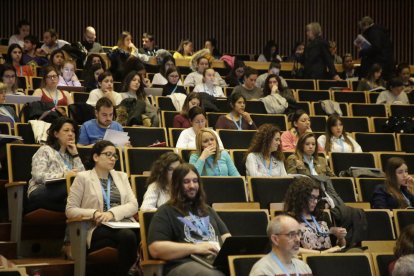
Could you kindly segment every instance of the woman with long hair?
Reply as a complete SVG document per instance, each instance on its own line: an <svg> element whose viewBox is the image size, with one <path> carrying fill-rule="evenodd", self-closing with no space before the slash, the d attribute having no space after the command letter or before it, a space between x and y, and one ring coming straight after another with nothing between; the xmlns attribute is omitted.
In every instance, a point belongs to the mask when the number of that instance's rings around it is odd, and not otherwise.
<svg viewBox="0 0 414 276"><path fill-rule="evenodd" d="M25 76L29 77L34 75L34 74L31 67L23 64L23 58L22 60L23 55L23 51L22 47L18 44L11 44L8 48L7 56L6 58L6 62L14 66L16 70L17 76Z"/></svg>
<svg viewBox="0 0 414 276"><path fill-rule="evenodd" d="M218 129L223 129L246 130L253 130L257 129L257 128L249 113L245 111L246 105L246 98L239 92L233 92L228 99L229 105L231 109L230 113L223 115L219 116L218 120L217 120L215 128Z"/></svg>
<svg viewBox="0 0 414 276"><path fill-rule="evenodd" d="M376 63L372 65L372 66L368 72L367 76L359 81L357 88L357 91L368 91L376 89L377 90L382 91L380 90L385 90L386 84L383 78L382 77L382 70L383 72L381 65L380 65Z"/></svg>
<svg viewBox="0 0 414 276"><path fill-rule="evenodd" d="M187 128L191 127L191 121L189 117L188 113L191 108L195 106L203 107L202 103L202 99L200 94L195 92L190 92L187 96L185 100L181 111L180 114L175 115L173 123L173 127L176 128Z"/></svg>
<svg viewBox="0 0 414 276"><path fill-rule="evenodd" d="M186 39L181 41L177 50L173 55L174 59L183 59L183 58L187 59L191 59L193 54L193 43L188 39Z"/></svg>
<svg viewBox="0 0 414 276"><path fill-rule="evenodd" d="M152 80L152 85L163 85L167 84L168 80L167 79L167 70L171 68L176 67L175 59L171 56L166 56L162 61L160 67L160 72L155 74ZM178 83L179 85L183 85L181 80L179 80Z"/></svg>
<svg viewBox="0 0 414 276"><path fill-rule="evenodd" d="M303 110L299 109L294 112L295 113L290 114L289 118L290 120L291 126L290 130L286 131L285 130L281 136L282 146L282 151L293 151L296 149L296 145L299 138L302 135L306 132L311 132L311 123L309 115Z"/></svg>
<svg viewBox="0 0 414 276"><path fill-rule="evenodd" d="M372 208L389 209L403 209L414 206L414 195L410 192L408 188L414 188L414 181L413 177L409 175L407 165L404 159L397 157L392 157L387 160L387 164L385 170L385 184L377 186L373 194L371 204Z"/></svg>

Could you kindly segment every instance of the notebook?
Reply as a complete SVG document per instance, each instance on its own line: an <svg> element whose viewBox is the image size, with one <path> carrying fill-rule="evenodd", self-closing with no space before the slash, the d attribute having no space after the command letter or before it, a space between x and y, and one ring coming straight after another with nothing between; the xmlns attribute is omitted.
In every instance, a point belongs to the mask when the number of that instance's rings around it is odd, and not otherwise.
<svg viewBox="0 0 414 276"><path fill-rule="evenodd" d="M212 255L204 255L192 254L191 257L194 260L210 268L214 269L218 269L224 271L228 270L228 256L233 255L267 254L271 250L269 238L266 236L234 236L226 239L221 248L219 252L216 256Z"/></svg>

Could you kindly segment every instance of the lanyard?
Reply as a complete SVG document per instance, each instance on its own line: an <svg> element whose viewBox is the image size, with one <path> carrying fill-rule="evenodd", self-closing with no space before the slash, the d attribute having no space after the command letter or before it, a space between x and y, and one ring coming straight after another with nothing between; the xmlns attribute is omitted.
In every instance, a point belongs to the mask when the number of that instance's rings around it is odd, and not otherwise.
<svg viewBox="0 0 414 276"><path fill-rule="evenodd" d="M263 164L265 168L268 172L268 176L271 176L272 174L272 156L270 156L270 158L269 167L266 166L266 161L264 157L263 158Z"/></svg>
<svg viewBox="0 0 414 276"><path fill-rule="evenodd" d="M313 162L313 158L311 157L309 160L307 156L304 156L303 158L306 163L308 164L310 171L311 175L318 175L318 174L315 169L314 166Z"/></svg>
<svg viewBox="0 0 414 276"><path fill-rule="evenodd" d="M235 124L238 130L242 130L242 118L240 115L239 122L238 124L237 122L234 118L231 112L230 115L230 116L232 120Z"/></svg>
<svg viewBox="0 0 414 276"><path fill-rule="evenodd" d="M23 76L23 66L20 66L20 76Z"/></svg>
<svg viewBox="0 0 414 276"><path fill-rule="evenodd" d="M101 182L101 185L103 196L106 206L107 212L110 208L110 201L111 185L111 178L109 175L107 181L107 185L106 194L104 189Z"/></svg>
<svg viewBox="0 0 414 276"><path fill-rule="evenodd" d="M56 92L55 99L53 99L52 95L49 91L48 93L50 96L55 106L55 108L58 104L59 90L56 90Z"/></svg>
<svg viewBox="0 0 414 276"><path fill-rule="evenodd" d="M341 152L344 152L345 148L344 150L344 145L343 136L342 136L338 138L336 138L337 145L338 143L341 148Z"/></svg>
<svg viewBox="0 0 414 276"><path fill-rule="evenodd" d="M209 216L203 217L197 217L190 212L189 213L189 214L191 218L197 229L197 231L201 236L205 236L209 237L210 236L209 221Z"/></svg>
<svg viewBox="0 0 414 276"><path fill-rule="evenodd" d="M403 191L402 189L401 192L409 207L411 207L412 206L410 201L407 197Z"/></svg>
<svg viewBox="0 0 414 276"><path fill-rule="evenodd" d="M71 164L70 159L69 161L66 157L66 154L62 155L59 151L56 151L62 159L66 167L70 170L72 170L73 166L73 164Z"/></svg>
<svg viewBox="0 0 414 276"><path fill-rule="evenodd" d="M219 176L221 175L221 171L218 163L218 161L215 167L212 160L211 162L210 156L209 158L207 158L205 162L206 162L207 166L211 168L213 170L214 176Z"/></svg>
<svg viewBox="0 0 414 276"><path fill-rule="evenodd" d="M289 272L279 259L273 251L271 254L271 255L273 259L277 264L282 271L287 275L285 276L290 276L290 273ZM293 262L292 263L292 264L294 268L296 276L299 276L299 273L296 268Z"/></svg>
<svg viewBox="0 0 414 276"><path fill-rule="evenodd" d="M178 83L171 92L171 94L175 93L176 90L178 86Z"/></svg>
<svg viewBox="0 0 414 276"><path fill-rule="evenodd" d="M319 223L316 220L314 216L311 216L312 220L314 223L315 227L312 227L312 226L307 220L304 215L303 217L302 215L302 219L306 225L319 234L323 236L327 236L329 234L326 232L321 230Z"/></svg>

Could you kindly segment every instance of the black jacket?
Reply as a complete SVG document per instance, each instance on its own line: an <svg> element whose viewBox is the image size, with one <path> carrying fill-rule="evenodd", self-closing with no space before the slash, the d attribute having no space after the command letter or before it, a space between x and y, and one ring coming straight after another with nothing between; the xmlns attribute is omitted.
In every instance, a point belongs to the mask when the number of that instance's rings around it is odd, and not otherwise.
<svg viewBox="0 0 414 276"><path fill-rule="evenodd" d="M302 58L302 62L304 66L304 78L315 79L332 79L337 73L331 56L329 50L329 46L327 42L320 37L316 37L316 38L308 43L306 47Z"/></svg>

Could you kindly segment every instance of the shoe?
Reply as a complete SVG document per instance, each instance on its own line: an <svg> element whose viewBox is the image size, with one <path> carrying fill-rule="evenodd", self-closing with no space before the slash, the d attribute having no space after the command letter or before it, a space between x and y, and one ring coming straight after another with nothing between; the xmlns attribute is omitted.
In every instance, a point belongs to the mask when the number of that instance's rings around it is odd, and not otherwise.
<svg viewBox="0 0 414 276"><path fill-rule="evenodd" d="M61 251L64 258L64 259L69 260L73 260L73 258L71 248L71 244L69 243L67 243L63 245Z"/></svg>

